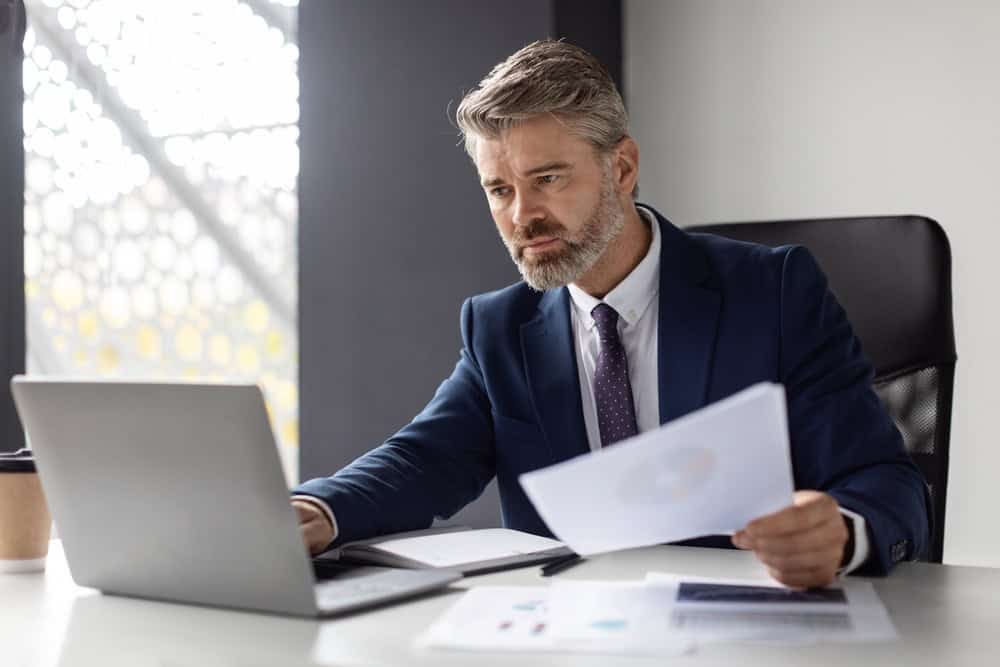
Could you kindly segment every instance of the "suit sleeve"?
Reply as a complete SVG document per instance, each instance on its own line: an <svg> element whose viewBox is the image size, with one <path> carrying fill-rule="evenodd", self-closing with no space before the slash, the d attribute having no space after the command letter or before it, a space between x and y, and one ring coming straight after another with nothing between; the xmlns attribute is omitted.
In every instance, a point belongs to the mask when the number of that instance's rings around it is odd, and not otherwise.
<svg viewBox="0 0 1000 667"><path fill-rule="evenodd" d="M384 534L427 528L435 517L447 518L480 495L495 473L495 456L492 420L481 371L472 353L473 303L469 299L462 306L461 323L463 345L457 365L450 376L440 385L431 401L412 421L380 446L357 459L331 477L310 480L296 488L293 493L316 497L326 502L335 514L339 532L331 546Z"/></svg>
<svg viewBox="0 0 1000 667"><path fill-rule="evenodd" d="M867 522L870 550L868 559L857 572L863 574L887 574L898 560L913 559L925 553L929 542L928 525L930 499L925 480L904 450L903 439L872 388L873 368L864 355L843 310L828 287L826 278L807 249L794 246L785 255L781 285L781 378L787 392L793 464L798 487L822 490L832 495L842 507L860 514Z"/></svg>

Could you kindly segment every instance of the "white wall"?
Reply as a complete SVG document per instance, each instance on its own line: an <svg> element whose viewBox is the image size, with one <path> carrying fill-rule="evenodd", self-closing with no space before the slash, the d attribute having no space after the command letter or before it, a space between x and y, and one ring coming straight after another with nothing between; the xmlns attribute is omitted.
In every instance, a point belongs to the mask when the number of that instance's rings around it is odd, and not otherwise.
<svg viewBox="0 0 1000 667"><path fill-rule="evenodd" d="M997 289L1000 285L1000 3L993 0L949 2L930 0L626 0L625 85L635 133L640 145L642 199L656 205L676 223L868 214L919 213L938 219L950 237L953 251L956 333L959 349L946 526L945 562L1000 566L1000 437L1000 313Z"/></svg>

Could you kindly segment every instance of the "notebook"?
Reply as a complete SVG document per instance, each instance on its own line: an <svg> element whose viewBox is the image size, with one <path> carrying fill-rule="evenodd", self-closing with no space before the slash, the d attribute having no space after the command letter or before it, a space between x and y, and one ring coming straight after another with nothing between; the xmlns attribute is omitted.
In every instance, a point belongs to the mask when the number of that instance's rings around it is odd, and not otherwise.
<svg viewBox="0 0 1000 667"><path fill-rule="evenodd" d="M320 559L335 559L346 562L412 569L432 569L443 568L459 572L467 576L543 563L572 553L567 547L556 540L506 528L471 529L460 527L446 527L401 533L350 543L320 555Z"/></svg>

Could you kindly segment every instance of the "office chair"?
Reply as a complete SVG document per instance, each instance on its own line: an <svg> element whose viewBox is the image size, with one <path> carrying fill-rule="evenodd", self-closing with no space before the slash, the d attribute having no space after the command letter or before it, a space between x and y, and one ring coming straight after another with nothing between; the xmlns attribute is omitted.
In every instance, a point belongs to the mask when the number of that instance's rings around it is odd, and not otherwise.
<svg viewBox="0 0 1000 667"><path fill-rule="evenodd" d="M874 388L902 435L907 450L926 478L932 497L931 540L927 561L942 562L950 428L956 354L952 309L950 245L938 222L921 216L886 216L698 225L686 230L774 246L799 243L811 251L829 278L830 287L846 311L865 352L875 367Z"/></svg>

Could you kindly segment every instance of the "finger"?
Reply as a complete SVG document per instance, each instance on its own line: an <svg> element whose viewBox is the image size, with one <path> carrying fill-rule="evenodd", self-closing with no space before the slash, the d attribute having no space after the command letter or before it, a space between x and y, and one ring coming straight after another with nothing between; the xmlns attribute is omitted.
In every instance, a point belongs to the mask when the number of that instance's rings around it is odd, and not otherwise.
<svg viewBox="0 0 1000 667"><path fill-rule="evenodd" d="M817 526L829 520L834 513L839 513L835 502L826 495L806 504L787 507L777 512L754 520L747 524L745 530L751 538L774 536L803 531Z"/></svg>
<svg viewBox="0 0 1000 667"><path fill-rule="evenodd" d="M832 570L821 568L806 571L786 572L768 567L769 572L774 579L791 588L799 589L803 589L828 586L836 580L836 570Z"/></svg>
<svg viewBox="0 0 1000 667"><path fill-rule="evenodd" d="M309 531L311 534L317 531L322 531L327 529L328 523L321 517L312 517L301 520L299 525L302 530Z"/></svg>
<svg viewBox="0 0 1000 667"><path fill-rule="evenodd" d="M319 522L309 522L311 523L302 524L301 529L303 539L311 554L315 554L321 551L329 542L329 534Z"/></svg>
<svg viewBox="0 0 1000 667"><path fill-rule="evenodd" d="M823 587L830 585L836 580L836 570L820 568L811 570L795 571L784 571L773 568L767 568L772 577L781 583L789 587L797 589L803 589Z"/></svg>
<svg viewBox="0 0 1000 667"><path fill-rule="evenodd" d="M756 552L772 555L788 555L801 552L819 551L829 549L842 549L847 540L847 529L839 515L833 520L821 525L798 532L774 536L756 537L747 537L744 542Z"/></svg>
<svg viewBox="0 0 1000 667"><path fill-rule="evenodd" d="M754 552L758 559L767 566L783 572L797 572L821 569L831 569L836 570L842 559L842 549L828 548L823 550L783 554L773 554Z"/></svg>
<svg viewBox="0 0 1000 667"><path fill-rule="evenodd" d="M734 546L740 549L750 549L750 542L746 532L741 530L734 533L731 537L731 541Z"/></svg>
<svg viewBox="0 0 1000 667"><path fill-rule="evenodd" d="M762 537L773 537L807 530L816 526L829 518L825 511L820 511L814 506L803 505L788 507L776 513L753 520L746 526L745 531L751 539Z"/></svg>
<svg viewBox="0 0 1000 667"><path fill-rule="evenodd" d="M324 530L325 526L323 521L319 519L311 519L299 523L301 529L311 535L315 534L320 531Z"/></svg>

